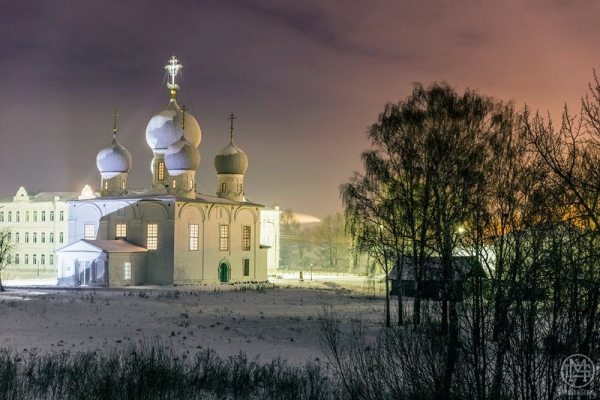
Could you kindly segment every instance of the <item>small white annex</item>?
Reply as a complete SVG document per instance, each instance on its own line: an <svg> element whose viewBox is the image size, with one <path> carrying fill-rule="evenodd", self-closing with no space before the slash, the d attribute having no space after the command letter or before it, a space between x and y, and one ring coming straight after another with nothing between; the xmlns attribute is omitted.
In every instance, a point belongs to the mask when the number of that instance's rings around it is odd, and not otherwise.
<svg viewBox="0 0 600 400"><path fill-rule="evenodd" d="M201 131L197 120L177 104L176 95L179 87L174 80L181 66L174 56L167 66L171 96L168 106L149 121L146 131L146 141L154 154L151 164L152 182L149 190L133 190L127 187L127 177L132 164L131 154L116 140L116 112L112 144L99 152L96 159L101 178L101 189L98 196L68 202L69 245L55 251L58 257L58 285L122 286L146 284L173 285L239 282L261 282L267 280L267 254L269 246L261 245L261 211L264 207L245 198L244 177L249 164L246 154L233 143L233 113L231 117L230 142L213 158L218 180L217 195L196 193L195 173L200 163L199 145L201 140Z"/></svg>
<svg viewBox="0 0 600 400"><path fill-rule="evenodd" d="M145 268L147 249L134 245L123 240L80 240L61 249L60 253L64 261L62 266L59 270L58 282L63 285L114 286L139 285L146 281Z"/></svg>

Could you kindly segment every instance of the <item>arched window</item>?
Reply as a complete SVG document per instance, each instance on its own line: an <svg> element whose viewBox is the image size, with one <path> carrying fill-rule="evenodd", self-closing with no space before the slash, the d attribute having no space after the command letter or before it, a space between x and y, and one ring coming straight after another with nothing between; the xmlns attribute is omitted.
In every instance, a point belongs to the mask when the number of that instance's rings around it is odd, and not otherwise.
<svg viewBox="0 0 600 400"><path fill-rule="evenodd" d="M159 161L157 165L157 176L158 180L164 180L165 178L165 165L163 161Z"/></svg>

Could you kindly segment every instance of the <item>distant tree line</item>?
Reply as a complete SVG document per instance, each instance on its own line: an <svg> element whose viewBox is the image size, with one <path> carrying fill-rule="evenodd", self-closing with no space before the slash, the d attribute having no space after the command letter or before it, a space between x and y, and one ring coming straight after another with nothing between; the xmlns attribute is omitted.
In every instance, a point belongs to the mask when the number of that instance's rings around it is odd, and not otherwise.
<svg viewBox="0 0 600 400"><path fill-rule="evenodd" d="M357 172L340 187L348 228L356 252L370 255L388 275L393 269L401 277L408 267L416 289L413 297L399 297L396 327L392 329L389 289L386 294L386 326L375 346L361 343L359 331L344 340L333 325L325 326L324 340L341 379L356 398L368 398L369 384L393 398L552 399L566 387L560 377L561 364L568 355L580 353L600 362L600 85L595 74L588 95L583 98L581 112L574 116L565 108L560 125L527 109L517 112L513 105L468 89L461 95L445 82L426 87L416 83L411 95L397 104L388 104L367 133L373 147L361 153L365 172ZM423 294L425 272L434 258L441 264L441 295L435 302ZM456 260L467 255L483 267L484 274L459 277ZM455 281L466 280L460 297ZM600 390L597 379L585 389ZM374 353L367 357L365 347Z"/></svg>
<svg viewBox="0 0 600 400"><path fill-rule="evenodd" d="M287 209L282 212L280 230L281 228L281 265L288 268L299 269L308 269L312 263L317 269L334 270L347 272L362 269L353 258L351 238L345 227L345 216L340 212L328 215L318 224L303 228L295 218L292 209Z"/></svg>

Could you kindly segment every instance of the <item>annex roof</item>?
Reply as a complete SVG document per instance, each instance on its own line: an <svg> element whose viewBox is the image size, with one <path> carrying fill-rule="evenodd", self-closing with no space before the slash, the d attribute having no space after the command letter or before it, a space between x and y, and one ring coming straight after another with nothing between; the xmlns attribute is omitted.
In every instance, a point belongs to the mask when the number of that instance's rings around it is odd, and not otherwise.
<svg viewBox="0 0 600 400"><path fill-rule="evenodd" d="M124 240L88 240L83 239L56 250L58 252L79 252L92 251L96 252L99 250L108 253L131 253L148 252L146 248L138 246Z"/></svg>

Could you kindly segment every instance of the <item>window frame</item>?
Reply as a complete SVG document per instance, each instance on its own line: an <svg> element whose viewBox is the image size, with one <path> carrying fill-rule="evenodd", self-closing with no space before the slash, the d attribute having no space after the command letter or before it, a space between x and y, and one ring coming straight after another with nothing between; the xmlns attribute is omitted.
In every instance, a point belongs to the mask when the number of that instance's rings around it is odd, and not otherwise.
<svg viewBox="0 0 600 400"><path fill-rule="evenodd" d="M95 224L91 223L84 223L84 240L94 240L95 238Z"/></svg>
<svg viewBox="0 0 600 400"><path fill-rule="evenodd" d="M131 262L125 262L123 268L123 279L126 280L131 280L131 268L132 270Z"/></svg>
<svg viewBox="0 0 600 400"><path fill-rule="evenodd" d="M245 277L249 277L250 275L250 259L248 258L243 258L242 261L243 276Z"/></svg>
<svg viewBox="0 0 600 400"><path fill-rule="evenodd" d="M146 224L146 246L147 250L156 251L158 250L158 238L159 230L158 223L151 222Z"/></svg>
<svg viewBox="0 0 600 400"><path fill-rule="evenodd" d="M159 180L161 181L165 179L165 164L163 161L159 161L157 164L157 180Z"/></svg>
<svg viewBox="0 0 600 400"><path fill-rule="evenodd" d="M250 251L251 249L251 226L247 225L243 225L245 226L242 226L242 251Z"/></svg>
<svg viewBox="0 0 600 400"><path fill-rule="evenodd" d="M127 237L127 223L123 222L117 222L115 225L115 239L126 239Z"/></svg>
<svg viewBox="0 0 600 400"><path fill-rule="evenodd" d="M188 248L189 251L198 251L199 249L199 224L194 223L190 223L188 231L189 235Z"/></svg>
<svg viewBox="0 0 600 400"><path fill-rule="evenodd" d="M229 251L229 225L227 224L220 224L219 227L219 250L222 251Z"/></svg>

